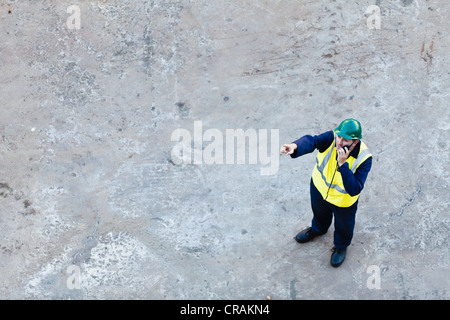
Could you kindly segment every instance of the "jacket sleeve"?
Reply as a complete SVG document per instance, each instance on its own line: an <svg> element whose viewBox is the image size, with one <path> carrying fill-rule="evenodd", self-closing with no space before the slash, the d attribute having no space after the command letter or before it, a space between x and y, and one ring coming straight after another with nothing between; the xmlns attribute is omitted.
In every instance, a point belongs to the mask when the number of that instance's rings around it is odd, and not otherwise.
<svg viewBox="0 0 450 320"><path fill-rule="evenodd" d="M291 156L292 158L296 158L306 154L311 153L316 149L317 149L321 152L325 151L331 144L334 140L334 136L333 131L329 131L318 135L313 136L309 135L306 135L293 142L297 145L297 148Z"/></svg>
<svg viewBox="0 0 450 320"><path fill-rule="evenodd" d="M350 196L356 196L361 192L364 187L365 182L372 165L372 157L369 157L360 165L354 174L352 172L349 168L347 161L338 169L341 174L342 178L344 187L347 192Z"/></svg>

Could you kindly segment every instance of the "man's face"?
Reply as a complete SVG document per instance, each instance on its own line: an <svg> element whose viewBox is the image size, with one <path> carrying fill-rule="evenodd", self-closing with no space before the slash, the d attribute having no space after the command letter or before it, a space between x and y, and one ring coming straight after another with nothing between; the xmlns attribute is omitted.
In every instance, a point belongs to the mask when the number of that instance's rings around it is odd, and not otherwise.
<svg viewBox="0 0 450 320"><path fill-rule="evenodd" d="M337 135L336 136L336 148L339 149L343 148L344 146L348 146L350 149L351 144L356 141L354 140L346 139Z"/></svg>

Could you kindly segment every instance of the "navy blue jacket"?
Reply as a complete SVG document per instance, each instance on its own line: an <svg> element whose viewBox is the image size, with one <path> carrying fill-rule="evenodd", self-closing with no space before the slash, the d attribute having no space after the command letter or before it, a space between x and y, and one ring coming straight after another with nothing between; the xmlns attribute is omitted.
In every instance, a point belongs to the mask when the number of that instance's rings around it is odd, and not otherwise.
<svg viewBox="0 0 450 320"><path fill-rule="evenodd" d="M347 161L338 169L342 176L344 187L347 192L350 196L356 196L363 190L365 181L372 165L372 157L369 157L360 165L354 174L352 172L349 168ZM306 154L311 153L317 148L319 152L323 152L328 149L333 142L334 138L334 134L332 130L315 136L306 135L293 142L297 145L297 148L291 156L292 158L296 158ZM349 156L352 156L356 158L359 153L360 147L360 143L358 143Z"/></svg>

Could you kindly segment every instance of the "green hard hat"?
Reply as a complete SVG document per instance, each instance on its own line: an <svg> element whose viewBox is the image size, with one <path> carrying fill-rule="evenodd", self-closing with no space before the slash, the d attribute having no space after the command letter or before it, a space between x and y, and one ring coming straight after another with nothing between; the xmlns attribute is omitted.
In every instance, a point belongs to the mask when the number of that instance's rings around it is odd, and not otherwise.
<svg viewBox="0 0 450 320"><path fill-rule="evenodd" d="M341 123L334 131L336 134L343 138L352 140L355 139L361 139L362 137L362 130L360 122L354 119L350 118L343 121Z"/></svg>

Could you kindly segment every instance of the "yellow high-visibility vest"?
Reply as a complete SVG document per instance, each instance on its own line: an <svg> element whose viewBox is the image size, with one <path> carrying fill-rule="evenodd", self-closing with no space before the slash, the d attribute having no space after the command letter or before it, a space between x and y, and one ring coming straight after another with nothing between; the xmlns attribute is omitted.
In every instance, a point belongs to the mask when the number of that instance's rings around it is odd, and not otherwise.
<svg viewBox="0 0 450 320"><path fill-rule="evenodd" d="M313 170L312 179L315 186L325 200L339 207L349 207L356 202L360 195L350 196L345 190L341 174L337 169L337 150L335 144L336 138L334 134L334 138L333 142L328 149L323 152L318 154L316 158L316 165ZM356 159L350 155L346 161L351 171L355 173L358 167L368 158L372 155L365 144L365 143L360 140L360 150Z"/></svg>

